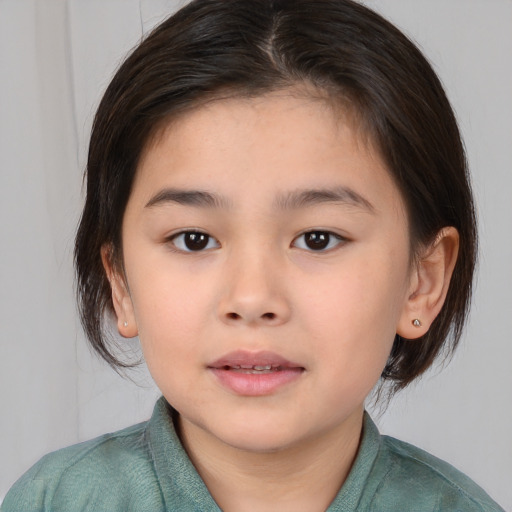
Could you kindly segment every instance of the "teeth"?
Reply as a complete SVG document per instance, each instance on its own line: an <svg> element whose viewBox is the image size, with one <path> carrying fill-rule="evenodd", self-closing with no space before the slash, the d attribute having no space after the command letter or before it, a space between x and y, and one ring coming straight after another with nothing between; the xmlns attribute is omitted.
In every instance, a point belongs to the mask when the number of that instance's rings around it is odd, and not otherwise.
<svg viewBox="0 0 512 512"><path fill-rule="evenodd" d="M225 368L237 371L241 370L247 373L253 373L266 372L270 371L279 370L279 366L275 365L274 366L270 364L264 365L245 365L233 365Z"/></svg>

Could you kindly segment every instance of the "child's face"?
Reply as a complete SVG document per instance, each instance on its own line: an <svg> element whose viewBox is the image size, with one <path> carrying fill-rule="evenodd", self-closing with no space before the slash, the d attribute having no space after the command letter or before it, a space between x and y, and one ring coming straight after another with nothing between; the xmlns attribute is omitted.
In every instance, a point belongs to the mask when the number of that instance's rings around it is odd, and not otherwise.
<svg viewBox="0 0 512 512"><path fill-rule="evenodd" d="M355 133L324 102L279 93L251 100L237 99L216 101L177 120L146 152L140 164L123 222L123 247L128 293L118 288L120 321L128 321L127 335L138 333L149 369L165 397L180 412L183 431L197 429L213 439L244 449L264 451L299 445L328 432L342 431L355 418L361 418L364 400L379 379L391 349L397 327L410 292L409 234L403 202L381 159L356 138Z"/></svg>

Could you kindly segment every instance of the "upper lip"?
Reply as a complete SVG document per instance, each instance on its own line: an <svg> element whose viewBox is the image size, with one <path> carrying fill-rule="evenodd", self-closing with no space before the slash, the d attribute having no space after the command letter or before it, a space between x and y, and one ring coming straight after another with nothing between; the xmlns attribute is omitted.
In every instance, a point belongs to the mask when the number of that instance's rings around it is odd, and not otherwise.
<svg viewBox="0 0 512 512"><path fill-rule="evenodd" d="M290 361L283 357L271 351L265 351L253 352L241 350L237 350L229 353L223 356L209 364L208 365L209 368L217 369L229 367L239 367L244 366L248 367L257 366L268 366L284 368L303 368L303 366L297 363Z"/></svg>

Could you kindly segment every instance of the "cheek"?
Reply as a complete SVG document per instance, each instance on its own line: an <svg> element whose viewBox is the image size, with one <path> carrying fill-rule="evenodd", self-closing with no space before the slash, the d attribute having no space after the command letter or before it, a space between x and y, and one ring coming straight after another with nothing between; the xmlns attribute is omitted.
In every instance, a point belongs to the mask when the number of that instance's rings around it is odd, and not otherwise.
<svg viewBox="0 0 512 512"><path fill-rule="evenodd" d="M361 255L354 255L353 264L349 263L330 273L329 279L318 279L314 282L305 282L297 294L304 299L301 303L301 317L308 325L303 327L311 334L316 351L339 361L339 364L359 362L378 367L385 364L395 336L397 323L402 311L405 294L405 277L403 272L395 272L393 261L395 255L391 254L384 256L365 258Z"/></svg>
<svg viewBox="0 0 512 512"><path fill-rule="evenodd" d="M388 287L373 280L370 285L365 278L362 283L355 275L343 280L343 285L333 286L326 290L317 290L314 300L310 300L308 312L303 315L303 330L309 333L310 354L313 354L312 369L325 392L323 399L328 410L343 412L345 406L362 403L377 383L387 362L394 341L396 324L390 315L396 315L395 308L391 307L386 292Z"/></svg>
<svg viewBox="0 0 512 512"><path fill-rule="evenodd" d="M164 248L141 244L137 249L131 251L131 260L126 256L126 268L132 270L128 274L129 285L139 330L151 332L155 330L165 329L171 325L179 329L184 322L193 325L197 320L194 314L207 299L208 291L208 283L204 281L204 274L192 265L185 265L179 259L176 263L175 255L168 254ZM199 276L203 277L202 282ZM184 326L185 331L188 327Z"/></svg>
<svg viewBox="0 0 512 512"><path fill-rule="evenodd" d="M157 386L170 402L175 405L180 404L180 398L189 394L192 384L190 379L200 368L202 361L201 357L200 334L204 321L200 314L201 304L197 297L194 299L174 286L167 290L162 286L136 308L136 315L140 342L146 364Z"/></svg>
<svg viewBox="0 0 512 512"><path fill-rule="evenodd" d="M210 317L212 298L206 283L197 283L190 279L191 275L178 272L164 272L161 266L154 265L151 270L146 270L143 274L130 276L132 283L131 288L134 310L142 348L148 365L156 367L178 361L189 361L193 359L197 343L200 338L199 333L203 331L208 318Z"/></svg>

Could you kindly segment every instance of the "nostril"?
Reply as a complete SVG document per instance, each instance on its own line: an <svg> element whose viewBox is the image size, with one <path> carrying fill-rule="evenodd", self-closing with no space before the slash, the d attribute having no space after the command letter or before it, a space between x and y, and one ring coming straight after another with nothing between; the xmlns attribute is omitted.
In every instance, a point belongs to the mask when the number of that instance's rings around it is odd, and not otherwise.
<svg viewBox="0 0 512 512"><path fill-rule="evenodd" d="M239 321L243 319L248 320L246 321L251 321L252 315L245 316L245 315L237 313L233 311L225 313L225 319L232 321ZM262 321L275 321L279 316L272 312L268 312L263 314L258 318ZM254 319L258 319L257 315Z"/></svg>

